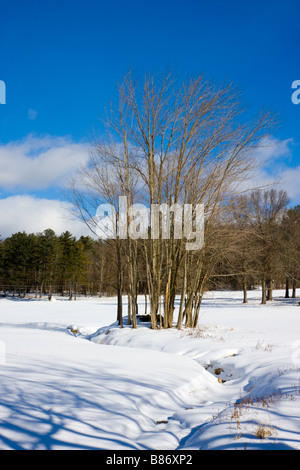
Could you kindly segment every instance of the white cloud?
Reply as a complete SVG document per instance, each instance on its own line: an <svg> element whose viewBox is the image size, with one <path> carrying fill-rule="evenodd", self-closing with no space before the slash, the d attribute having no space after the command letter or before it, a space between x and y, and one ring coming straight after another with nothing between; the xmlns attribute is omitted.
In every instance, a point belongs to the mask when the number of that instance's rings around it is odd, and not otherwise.
<svg viewBox="0 0 300 470"><path fill-rule="evenodd" d="M54 185L64 186L68 178L78 167L88 159L88 145L83 143L75 143L68 138L56 137L38 137L30 136L21 141L13 142L0 146L0 188L7 191L26 190L40 190L48 188Z"/></svg>
<svg viewBox="0 0 300 470"><path fill-rule="evenodd" d="M259 181L263 184L270 184L275 183L277 188L285 190L292 202L296 204L300 202L300 188L299 184L300 178L300 166L292 167L290 165L292 161L293 153L292 151L295 144L293 139L286 139L282 141L274 138L269 138L266 143L265 152L266 157L264 166L257 179Z"/></svg>
<svg viewBox="0 0 300 470"><path fill-rule="evenodd" d="M72 204L58 200L38 199L31 196L24 196L18 195L9 197L4 199L0 199L0 234L2 238L6 238L12 234L21 231L21 232L34 233L42 232L48 228L53 229L58 236L63 232L68 230L76 237L83 235L92 235L84 223L79 220L75 220L71 214Z"/></svg>
<svg viewBox="0 0 300 470"><path fill-rule="evenodd" d="M292 156L292 152L291 148L293 144L293 139L289 138L290 139L281 140L270 136L261 140L258 147L257 152L256 150L255 155L259 160L260 162L266 166L269 165L273 165L275 160L277 161L282 158L291 160Z"/></svg>
<svg viewBox="0 0 300 470"><path fill-rule="evenodd" d="M292 167L287 164L291 164L293 155L292 151L294 143L293 139L280 140L272 137L268 137L262 141L254 155L258 163L259 167L254 170L250 175L249 179L241 183L237 183L236 188L240 191L247 191L259 188L264 189L268 189L272 187L285 190L290 198L292 204L300 204L300 166Z"/></svg>
<svg viewBox="0 0 300 470"><path fill-rule="evenodd" d="M294 204L300 204L300 166L298 166L294 168L288 168L282 172L281 178L279 182L279 186L283 189L286 190L289 196Z"/></svg>

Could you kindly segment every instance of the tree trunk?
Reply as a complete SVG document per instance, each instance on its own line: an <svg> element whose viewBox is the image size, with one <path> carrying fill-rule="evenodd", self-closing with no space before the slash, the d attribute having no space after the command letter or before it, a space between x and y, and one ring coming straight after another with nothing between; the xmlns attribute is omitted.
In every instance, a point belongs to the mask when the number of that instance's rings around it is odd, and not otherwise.
<svg viewBox="0 0 300 470"><path fill-rule="evenodd" d="M244 278L243 285L243 303L248 303L247 288L247 282L246 278Z"/></svg>
<svg viewBox="0 0 300 470"><path fill-rule="evenodd" d="M129 244L130 249L129 250L129 282L130 286L131 304L132 322L132 326L134 329L137 328L137 300L138 282L137 251L137 247L136 242L133 246L130 239Z"/></svg>
<svg viewBox="0 0 300 470"><path fill-rule="evenodd" d="M99 298L101 298L103 293L103 285L104 267L104 260L103 247L101 247L102 252L101 253L102 256L101 257L100 271L99 288Z"/></svg>
<svg viewBox="0 0 300 470"><path fill-rule="evenodd" d="M287 276L286 279L286 283L285 294L285 298L289 298L289 280Z"/></svg>
<svg viewBox="0 0 300 470"><path fill-rule="evenodd" d="M117 319L119 326L123 327L123 316L122 297L123 279L122 268L121 249L119 240L116 241L117 263L117 298L118 302L117 309Z"/></svg>
<svg viewBox="0 0 300 470"><path fill-rule="evenodd" d="M296 280L293 280L292 289L292 298L296 298Z"/></svg>
<svg viewBox="0 0 300 470"><path fill-rule="evenodd" d="M193 292L189 292L187 298L186 306L184 312L185 318L186 316L185 326L189 328L192 328L193 324L192 311L193 310L194 294Z"/></svg>
<svg viewBox="0 0 300 470"><path fill-rule="evenodd" d="M72 294L72 286L73 285L69 284L69 300L72 300L73 295Z"/></svg>
<svg viewBox="0 0 300 470"><path fill-rule="evenodd" d="M184 268L184 270L182 287L180 303L179 312L178 317L177 328L180 329L182 328L183 318L183 314L185 301L186 297L187 279L187 257L185 253Z"/></svg>
<svg viewBox="0 0 300 470"><path fill-rule="evenodd" d="M263 277L262 282L262 302L261 302L262 304L266 304L266 282L265 277Z"/></svg>
<svg viewBox="0 0 300 470"><path fill-rule="evenodd" d="M268 301L272 301L273 299L273 282L272 280L268 280L267 283L267 299Z"/></svg>
<svg viewBox="0 0 300 470"><path fill-rule="evenodd" d="M156 277L154 272L153 271L153 260L151 264L150 265L149 259L147 253L147 247L145 247L146 268L147 270L147 279L149 298L150 307L151 323L151 329L156 329L157 325L158 298L157 294Z"/></svg>
<svg viewBox="0 0 300 470"><path fill-rule="evenodd" d="M40 293L39 298L41 299L42 298L43 288L44 282L42 281L40 285Z"/></svg>
<svg viewBox="0 0 300 470"><path fill-rule="evenodd" d="M118 286L117 293L118 304L117 309L117 318L119 326L123 327L122 307L122 292L120 288L120 286Z"/></svg>
<svg viewBox="0 0 300 470"><path fill-rule="evenodd" d="M130 325L131 325L132 321L131 320L131 297L130 286L129 284L128 300L128 319L127 324Z"/></svg>
<svg viewBox="0 0 300 470"><path fill-rule="evenodd" d="M198 323L199 315L202 299L202 294L200 293L198 293L195 300L194 310L193 327L194 328L196 328Z"/></svg>

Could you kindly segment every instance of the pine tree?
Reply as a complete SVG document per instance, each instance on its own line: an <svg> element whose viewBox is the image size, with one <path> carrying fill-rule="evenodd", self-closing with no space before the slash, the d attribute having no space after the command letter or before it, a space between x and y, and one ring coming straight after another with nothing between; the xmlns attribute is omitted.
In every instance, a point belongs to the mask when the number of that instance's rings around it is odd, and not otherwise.
<svg viewBox="0 0 300 470"><path fill-rule="evenodd" d="M38 258L39 272L38 281L39 283L40 299L46 284L48 288L49 297L52 293L53 284L58 258L59 250L58 243L58 239L53 230L47 228L42 234L38 234L38 241L37 239L38 247L37 249L38 253Z"/></svg>

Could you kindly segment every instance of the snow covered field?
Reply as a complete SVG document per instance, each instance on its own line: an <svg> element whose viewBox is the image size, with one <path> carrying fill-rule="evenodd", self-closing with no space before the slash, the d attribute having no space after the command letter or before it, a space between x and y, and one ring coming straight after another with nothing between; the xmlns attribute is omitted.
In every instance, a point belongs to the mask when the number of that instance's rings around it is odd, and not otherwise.
<svg viewBox="0 0 300 470"><path fill-rule="evenodd" d="M224 449L300 449L300 312L299 299L283 299L283 291L276 291L274 300L265 306L260 305L260 291L249 292L249 304L242 305L242 293L222 292L208 293L202 307L199 328L195 330L149 330L149 324L140 322L137 331L127 326L120 330L116 325L116 299L80 299L76 302L60 299L56 301L0 299L0 449L104 449L108 450L149 449L153 450ZM140 314L144 309L144 299L140 297ZM76 325L79 333L75 334L69 328Z"/></svg>

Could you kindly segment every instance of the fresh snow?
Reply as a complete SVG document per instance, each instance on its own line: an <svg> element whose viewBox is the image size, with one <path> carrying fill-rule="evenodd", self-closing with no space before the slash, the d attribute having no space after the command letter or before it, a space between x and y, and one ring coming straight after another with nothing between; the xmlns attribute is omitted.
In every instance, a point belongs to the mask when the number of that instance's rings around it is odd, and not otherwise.
<svg viewBox="0 0 300 470"><path fill-rule="evenodd" d="M300 312L299 299L283 299L283 291L276 291L274 301L260 306L260 290L249 292L249 304L242 304L242 292L210 292L204 297L198 329L150 330L149 324L139 321L136 331L126 325L121 330L116 323L116 298L88 299L80 298L75 302L56 297L56 302L32 299L0 299L0 450L15 449L78 449L135 450L248 449L300 449ZM144 298L139 297L139 313L144 311Z"/></svg>

